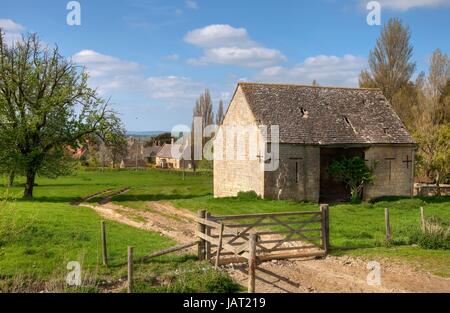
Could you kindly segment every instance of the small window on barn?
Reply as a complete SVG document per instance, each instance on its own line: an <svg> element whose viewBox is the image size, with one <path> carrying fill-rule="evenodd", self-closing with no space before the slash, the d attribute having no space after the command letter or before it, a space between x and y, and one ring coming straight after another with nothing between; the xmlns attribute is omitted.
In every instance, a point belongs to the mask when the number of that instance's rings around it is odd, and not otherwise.
<svg viewBox="0 0 450 313"><path fill-rule="evenodd" d="M301 113L303 118L308 118L309 116L309 112L302 107L301 109Z"/></svg>
<svg viewBox="0 0 450 313"><path fill-rule="evenodd" d="M388 135L386 134L389 134L389 128L385 127L383 128L384 134Z"/></svg>
<svg viewBox="0 0 450 313"><path fill-rule="evenodd" d="M343 116L344 120L347 125L351 126L350 121L347 116Z"/></svg>

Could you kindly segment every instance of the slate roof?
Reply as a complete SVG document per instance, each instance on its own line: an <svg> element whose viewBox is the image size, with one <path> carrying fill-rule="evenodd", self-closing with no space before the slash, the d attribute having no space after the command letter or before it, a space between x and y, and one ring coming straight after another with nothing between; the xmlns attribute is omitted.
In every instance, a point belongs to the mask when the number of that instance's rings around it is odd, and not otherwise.
<svg viewBox="0 0 450 313"><path fill-rule="evenodd" d="M280 143L332 145L337 144L415 144L414 140L407 131L401 121L379 89L366 89L310 86L279 84L240 83L246 99L258 122L263 125L279 125Z"/></svg>
<svg viewBox="0 0 450 313"><path fill-rule="evenodd" d="M153 147L148 147L144 148L144 155L147 157L153 157L157 155L162 148L161 146L151 146Z"/></svg>
<svg viewBox="0 0 450 313"><path fill-rule="evenodd" d="M189 159L190 157L191 152L187 145L175 144L164 144L164 145L161 149L157 154L156 156L162 158L170 158L179 159L179 158L172 155L172 147L173 145L173 149L177 149L174 151L180 151L180 153L183 153L184 159Z"/></svg>

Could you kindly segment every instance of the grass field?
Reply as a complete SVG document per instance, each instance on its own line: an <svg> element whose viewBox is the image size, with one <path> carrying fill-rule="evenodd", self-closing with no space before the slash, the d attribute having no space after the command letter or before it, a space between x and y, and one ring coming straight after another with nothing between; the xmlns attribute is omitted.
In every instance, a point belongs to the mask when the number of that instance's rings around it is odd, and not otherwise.
<svg viewBox="0 0 450 313"><path fill-rule="evenodd" d="M126 277L126 246L133 245L138 256L172 245L173 241L158 234L142 231L108 221L109 253L112 259L112 265L108 270L99 265L101 260L100 243L100 217L90 209L72 206L68 204L72 199L110 188L116 190L126 187L132 187L131 192L113 198L114 202L136 209L145 209L147 201L168 201L179 207L191 210L207 209L214 214L230 214L290 211L318 210L318 205L288 201L259 200L246 197L236 198L214 199L212 195L212 177L208 175L193 176L188 174L184 181L179 173L151 170L147 171L110 171L100 172L82 171L71 176L59 178L55 180L39 178L35 190L35 198L32 202L20 199L23 187L19 178L15 187L8 189L0 188L3 199L0 226L2 230L0 242L0 290L21 289L16 285L17 277L31 280L41 287L62 279L67 271L65 267L68 261L76 260L81 262L87 276L93 277L94 290L102 282ZM371 204L347 205L333 205L330 209L330 234L334 254L360 255L370 257L387 257L403 261L445 277L450 277L450 250L426 250L410 244L411 234L417 230L419 225L419 207L424 206L426 216L438 216L442 219L450 221L450 197L443 198L388 199ZM155 292L168 291L216 291L237 290L225 275L209 270L205 264L195 262L191 257L166 256L137 268L138 290ZM386 246L384 242L384 207L390 208L394 245Z"/></svg>
<svg viewBox="0 0 450 313"><path fill-rule="evenodd" d="M110 265L108 269L101 266L100 218L93 210L82 207L72 206L68 203L76 198L109 188L118 189L131 183L133 187L148 185L148 173L118 172L81 172L76 175L53 180L42 178L38 179L33 202L20 199L23 187L19 178L15 187L8 189L0 188L3 198L0 207L0 291L18 291L65 290L64 279L68 272L66 266L69 261L77 261L81 263L86 286L84 291L98 291L100 285L126 278L126 264L127 246L134 246L136 258L157 250L174 245L173 241L158 234L137 229L110 221L107 222L108 250ZM226 275L209 269L205 271L206 264L199 264L191 257L168 256L158 258L148 263L136 266L136 290L158 292L166 291L183 292L199 292L230 291L238 289ZM154 183L166 179L168 183L172 180L165 174L160 177L155 172ZM160 282L158 276L164 277L165 281ZM187 274L174 275L175 271Z"/></svg>

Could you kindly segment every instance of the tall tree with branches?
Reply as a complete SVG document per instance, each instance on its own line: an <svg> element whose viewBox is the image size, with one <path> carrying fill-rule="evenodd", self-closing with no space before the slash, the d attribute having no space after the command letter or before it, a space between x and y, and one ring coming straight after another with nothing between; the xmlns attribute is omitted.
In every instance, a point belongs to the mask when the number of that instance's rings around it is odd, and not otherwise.
<svg viewBox="0 0 450 313"><path fill-rule="evenodd" d="M223 122L224 118L224 107L223 102L224 101L220 100L216 116L216 123L219 127Z"/></svg>
<svg viewBox="0 0 450 313"><path fill-rule="evenodd" d="M411 61L413 53L413 48L410 43L411 34L409 28L403 25L399 19L395 18L389 20L382 30L380 36L377 40L375 48L369 52L369 70L361 72L360 79L361 87L376 87L380 88L387 99L391 101L396 93L407 84L414 72L416 67L415 63Z"/></svg>
<svg viewBox="0 0 450 313"><path fill-rule="evenodd" d="M102 138L117 131L119 119L114 112L110 110L107 101L99 97L96 90L87 87L88 76L85 71L61 55L57 47L51 48L42 45L36 34L30 34L11 44L7 44L4 35L0 29L0 137L1 163L5 160L14 160L14 169L26 177L24 198L32 198L36 175L56 177L70 172L72 162L68 147L74 147L94 134Z"/></svg>

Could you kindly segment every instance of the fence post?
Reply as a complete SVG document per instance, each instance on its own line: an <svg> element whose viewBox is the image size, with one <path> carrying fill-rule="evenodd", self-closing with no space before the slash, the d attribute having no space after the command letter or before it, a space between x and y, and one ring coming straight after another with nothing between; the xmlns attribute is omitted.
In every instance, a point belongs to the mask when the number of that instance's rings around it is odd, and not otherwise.
<svg viewBox="0 0 450 313"><path fill-rule="evenodd" d="M218 269L219 264L220 254L222 247L223 238L224 224L221 222L219 237L219 241L218 242L216 258L215 263L215 269Z"/></svg>
<svg viewBox="0 0 450 313"><path fill-rule="evenodd" d="M390 216L389 209L387 208L385 208L385 215L386 233L386 241L389 242L391 241L391 231L390 220Z"/></svg>
<svg viewBox="0 0 450 313"><path fill-rule="evenodd" d="M253 233L251 235L250 233L249 244L249 249L248 270L248 293L254 293L255 291L255 282L256 260L256 249L257 235Z"/></svg>
<svg viewBox="0 0 450 313"><path fill-rule="evenodd" d="M128 268L127 287L127 291L128 293L132 293L133 291L133 269L133 248L134 247L130 246L128 248Z"/></svg>
<svg viewBox="0 0 450 313"><path fill-rule="evenodd" d="M205 257L208 262L211 258L211 243L208 241L206 241L205 246ZM211 227L210 227L206 225L205 228L205 232L209 237L211 234ZM211 215L211 213L210 212L206 212L205 217L207 219L209 219Z"/></svg>
<svg viewBox="0 0 450 313"><path fill-rule="evenodd" d="M424 208L422 207L420 207L420 222L421 230L424 231L425 231L425 223L424 212Z"/></svg>
<svg viewBox="0 0 450 313"><path fill-rule="evenodd" d="M321 219L322 239L322 247L325 252L325 254L328 254L329 250L329 205L327 204L321 204L320 208L321 214Z"/></svg>
<svg viewBox="0 0 450 313"><path fill-rule="evenodd" d="M205 241L204 239L199 237L198 250L198 259L201 261L205 259ZM201 223L198 223L198 232L204 234L205 232L205 225ZM206 210L199 210L198 212L198 216L200 219L204 219L206 214Z"/></svg>
<svg viewBox="0 0 450 313"><path fill-rule="evenodd" d="M103 265L108 266L107 246L106 231L106 226L105 221L101 221L101 233L102 249L102 253Z"/></svg>

